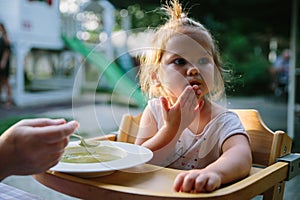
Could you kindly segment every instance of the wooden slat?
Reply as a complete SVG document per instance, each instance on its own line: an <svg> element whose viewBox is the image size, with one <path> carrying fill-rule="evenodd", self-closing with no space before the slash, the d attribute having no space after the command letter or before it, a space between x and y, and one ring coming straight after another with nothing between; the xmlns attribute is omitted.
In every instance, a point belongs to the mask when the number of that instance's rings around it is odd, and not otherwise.
<svg viewBox="0 0 300 200"><path fill-rule="evenodd" d="M140 119L142 114L140 114L136 116L126 115L124 115L120 124L119 133L117 140L117 141L122 142L134 143L135 142L139 127Z"/></svg>
<svg viewBox="0 0 300 200"><path fill-rule="evenodd" d="M172 187L175 176L181 171L179 170L158 167L151 165L145 165L147 172L142 173L138 173L118 171L111 175L102 177L85 179L61 173L48 171L47 173L38 174L34 176L41 183L53 189L78 198L89 199L96 199L100 197L106 199L110 198L127 199L162 199L166 200L177 199L232 199L232 200L249 199L261 193L275 184L285 179L287 175L288 167L287 163L280 162L264 169L253 168L250 176L240 181L210 193L200 193L196 194L186 193L178 193L172 191Z"/></svg>
<svg viewBox="0 0 300 200"><path fill-rule="evenodd" d="M258 111L253 109L232 109L233 112L237 113L245 129L250 136L251 142L251 147L253 159L253 163L259 165L268 166L275 163L277 157L285 155L291 151L291 147L292 141L287 135L287 134L282 131L278 131L274 132L267 127L261 117Z"/></svg>
<svg viewBox="0 0 300 200"><path fill-rule="evenodd" d="M117 135L115 134L108 134L106 135L100 136L98 137L94 137L86 140L92 140L101 141L105 140L116 141Z"/></svg>

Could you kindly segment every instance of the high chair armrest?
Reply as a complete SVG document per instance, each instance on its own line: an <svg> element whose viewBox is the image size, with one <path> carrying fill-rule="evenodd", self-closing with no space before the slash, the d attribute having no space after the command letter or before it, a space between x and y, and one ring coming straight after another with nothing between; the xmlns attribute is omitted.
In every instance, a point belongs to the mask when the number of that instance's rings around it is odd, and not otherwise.
<svg viewBox="0 0 300 200"><path fill-rule="evenodd" d="M249 199L258 195L262 193L278 183L285 180L287 178L288 172L289 164L284 162L278 162L274 164L262 169L257 169L259 168L252 167L251 174L247 177L237 182L226 187L220 189L219 191L225 192L229 194L234 196L236 195L240 197L246 197L243 199Z"/></svg>
<svg viewBox="0 0 300 200"><path fill-rule="evenodd" d="M280 157L275 160L278 162L286 162L290 165L289 166L288 176L286 180L287 181L291 179L300 174L300 154L296 153L291 153L284 156Z"/></svg>
<svg viewBox="0 0 300 200"><path fill-rule="evenodd" d="M69 195L79 198L88 198L92 199L100 196L113 198L144 200L151 200L155 199L160 200L181 200L192 199L205 200L209 199L220 200L229 199L233 200L250 199L257 195L259 195L280 182L286 179L288 172L288 163L282 162L278 162L263 169L253 167L249 176L235 183L234 183L210 193L178 193L172 191L172 184L175 176L181 171L167 168L164 168L141 175L139 174L123 172L116 172L112 175L96 178L92 178L86 179L77 177L62 173L48 171L47 173L38 174L33 177L38 180L38 181L51 188ZM156 166L146 165L146 167L157 168ZM62 185L68 185L68 187L62 187Z"/></svg>
<svg viewBox="0 0 300 200"><path fill-rule="evenodd" d="M116 141L117 137L117 131L116 133L115 132L105 135L97 137L94 137L87 140L94 140L98 141L105 140Z"/></svg>

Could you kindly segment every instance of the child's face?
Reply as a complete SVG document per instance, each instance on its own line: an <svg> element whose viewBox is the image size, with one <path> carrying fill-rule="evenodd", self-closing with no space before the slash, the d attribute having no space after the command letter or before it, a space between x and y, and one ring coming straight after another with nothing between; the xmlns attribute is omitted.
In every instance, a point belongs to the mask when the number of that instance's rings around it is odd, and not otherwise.
<svg viewBox="0 0 300 200"><path fill-rule="evenodd" d="M197 84L202 95L197 95L198 99L202 99L204 95L205 95L209 92L209 88L212 88L213 84L214 74L214 63L213 58L209 52L199 43L195 40L187 35L174 35L166 44L166 48L161 60L161 66L158 78L164 90L168 93L167 95L172 98L177 98L187 86Z"/></svg>

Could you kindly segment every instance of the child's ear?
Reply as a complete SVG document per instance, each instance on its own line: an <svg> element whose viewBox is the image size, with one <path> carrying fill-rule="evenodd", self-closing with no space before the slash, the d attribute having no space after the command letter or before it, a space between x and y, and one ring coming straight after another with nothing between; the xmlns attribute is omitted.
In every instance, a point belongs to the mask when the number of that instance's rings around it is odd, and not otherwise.
<svg viewBox="0 0 300 200"><path fill-rule="evenodd" d="M153 73L151 77L153 85L156 87L160 87L161 85L161 83L159 79L158 75Z"/></svg>

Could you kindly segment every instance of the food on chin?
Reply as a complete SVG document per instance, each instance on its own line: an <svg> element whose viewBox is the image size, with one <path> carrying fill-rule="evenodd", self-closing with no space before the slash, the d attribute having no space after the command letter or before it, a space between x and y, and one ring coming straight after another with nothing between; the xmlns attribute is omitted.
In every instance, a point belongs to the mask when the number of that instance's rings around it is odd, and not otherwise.
<svg viewBox="0 0 300 200"><path fill-rule="evenodd" d="M63 154L61 162L72 163L93 163L106 162L116 160L125 157L126 153L125 151L117 147L109 146L105 146L99 145L101 146L86 148L88 147L76 146L66 147L64 154Z"/></svg>

